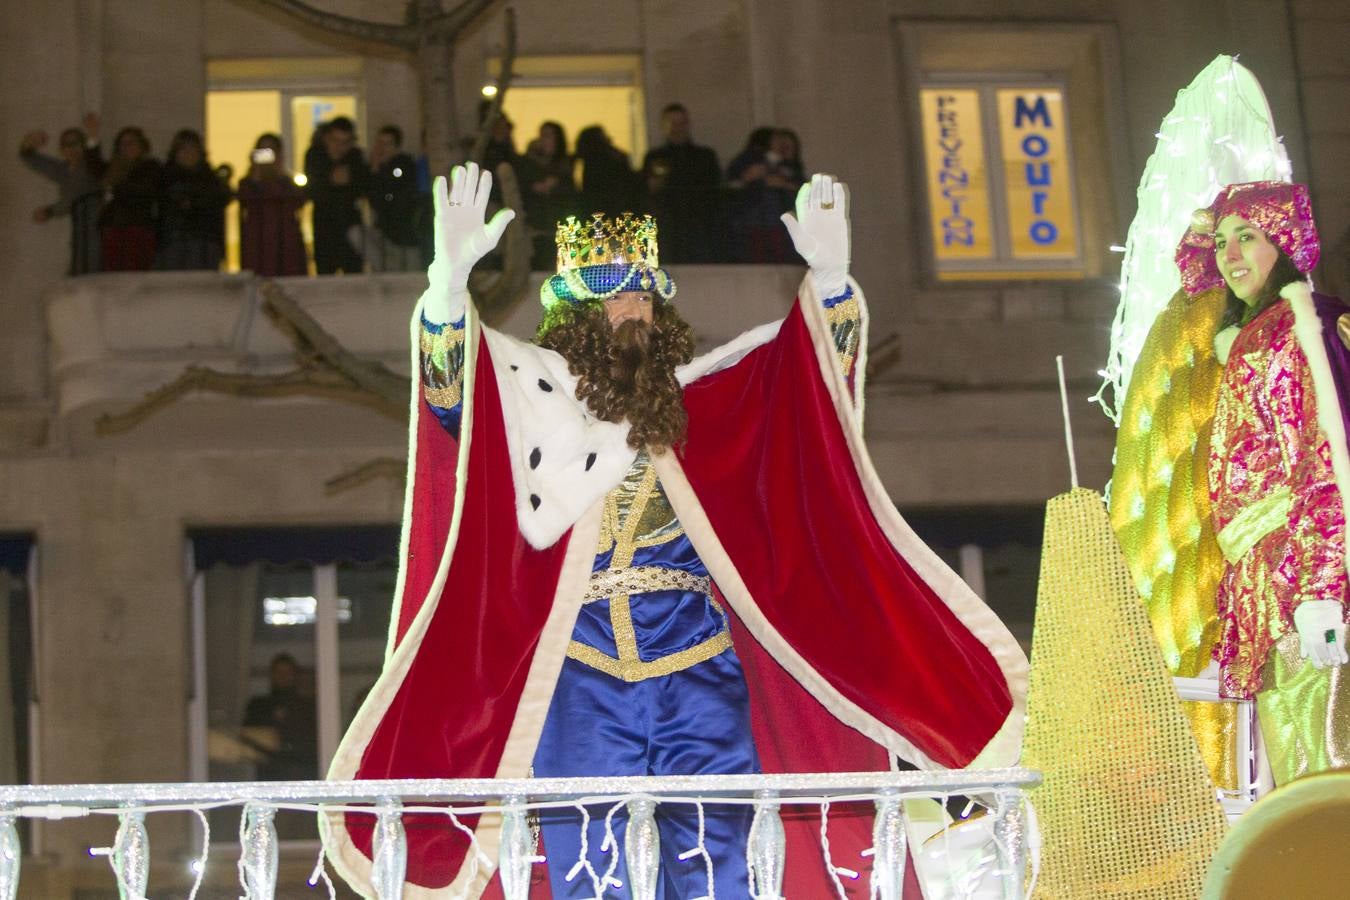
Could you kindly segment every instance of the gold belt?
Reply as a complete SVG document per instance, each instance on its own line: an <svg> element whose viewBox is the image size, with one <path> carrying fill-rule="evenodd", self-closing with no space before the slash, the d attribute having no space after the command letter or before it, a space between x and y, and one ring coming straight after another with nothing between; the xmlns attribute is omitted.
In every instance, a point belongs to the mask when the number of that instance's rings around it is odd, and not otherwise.
<svg viewBox="0 0 1350 900"><path fill-rule="evenodd" d="M582 602L589 602L621 595L627 595L666 590L688 591L711 596L711 577L697 575L678 569L653 566L643 566L606 570L592 574Z"/></svg>

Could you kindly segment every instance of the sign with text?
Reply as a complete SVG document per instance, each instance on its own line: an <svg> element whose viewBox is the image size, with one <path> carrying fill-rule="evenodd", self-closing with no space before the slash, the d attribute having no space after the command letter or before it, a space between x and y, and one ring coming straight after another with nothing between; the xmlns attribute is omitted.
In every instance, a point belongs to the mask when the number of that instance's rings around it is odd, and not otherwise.
<svg viewBox="0 0 1350 900"><path fill-rule="evenodd" d="M976 89L941 89L925 88L920 91L922 128L933 241L938 263L958 261L991 260L996 256L979 93Z"/></svg>
<svg viewBox="0 0 1350 900"><path fill-rule="evenodd" d="M1064 113L1063 91L1055 88L1008 88L995 91L1002 168L1007 207L1004 213L1011 258L1017 260L1073 259L1079 252L1067 128Z"/></svg>

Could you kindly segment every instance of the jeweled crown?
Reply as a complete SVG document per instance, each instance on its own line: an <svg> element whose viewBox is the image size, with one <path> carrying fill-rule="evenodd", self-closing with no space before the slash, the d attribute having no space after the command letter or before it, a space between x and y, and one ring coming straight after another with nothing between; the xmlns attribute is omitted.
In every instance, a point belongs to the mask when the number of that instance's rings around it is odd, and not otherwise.
<svg viewBox="0 0 1350 900"><path fill-rule="evenodd" d="M609 264L637 265L641 268L656 270L659 266L659 257L656 222L651 215L638 216L629 211L611 219L600 213L595 213L589 221L580 221L571 215L557 226L556 239L558 272L589 266Z"/></svg>

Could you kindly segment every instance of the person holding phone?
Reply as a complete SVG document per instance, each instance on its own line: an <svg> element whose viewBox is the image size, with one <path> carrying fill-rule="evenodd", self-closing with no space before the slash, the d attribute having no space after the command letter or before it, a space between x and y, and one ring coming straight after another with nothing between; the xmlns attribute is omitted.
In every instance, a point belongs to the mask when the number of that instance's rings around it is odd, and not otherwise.
<svg viewBox="0 0 1350 900"><path fill-rule="evenodd" d="M240 212L241 268L265 277L306 275L306 255L298 217L307 199L304 191L284 165L282 140L277 134L265 133L258 138L250 157L251 166L237 188Z"/></svg>

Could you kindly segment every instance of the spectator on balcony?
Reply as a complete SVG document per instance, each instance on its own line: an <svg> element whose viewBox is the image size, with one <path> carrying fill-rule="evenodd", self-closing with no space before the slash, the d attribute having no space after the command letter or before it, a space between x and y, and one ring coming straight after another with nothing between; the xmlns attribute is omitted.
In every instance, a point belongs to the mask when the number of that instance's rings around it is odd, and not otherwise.
<svg viewBox="0 0 1350 900"><path fill-rule="evenodd" d="M402 149L403 131L395 125L386 125L379 130L371 149L370 161L372 174L368 197L374 219L367 248L372 271L381 272L413 271L422 268L419 230L419 204L421 199L418 188L417 161L413 156Z"/></svg>
<svg viewBox="0 0 1350 900"><path fill-rule="evenodd" d="M711 148L693 143L690 117L686 108L680 103L671 103L662 110L661 122L666 142L648 152L644 161L643 172L655 215L661 230L663 263L702 263L718 261L717 249L721 244L720 211L720 193L721 169L715 152Z"/></svg>
<svg viewBox="0 0 1350 900"><path fill-rule="evenodd" d="M582 165L581 194L578 206L585 217L598 212L613 217L628 211L639 213L647 212L648 205L640 174L633 170L627 153L613 145L609 137L601 126L593 125L582 130L578 135L575 152Z"/></svg>
<svg viewBox="0 0 1350 900"><path fill-rule="evenodd" d="M265 133L258 138L251 156L250 168L237 189L240 211L241 267L264 277L297 276L306 274L306 256L298 215L307 201L306 194L285 166L282 140L277 134Z"/></svg>
<svg viewBox="0 0 1350 900"><path fill-rule="evenodd" d="M364 243L363 227L359 201L367 194L370 174L364 155L356 144L355 126L350 118L339 116L321 126L305 157L305 171L309 196L312 203L315 269L320 275L337 273L354 274L362 272L364 265L361 249Z"/></svg>
<svg viewBox="0 0 1350 900"><path fill-rule="evenodd" d="M232 198L228 181L210 165L200 134L189 128L175 133L161 176L160 227L156 266L164 270L214 270L219 268L224 252L224 213Z"/></svg>
<svg viewBox="0 0 1350 900"><path fill-rule="evenodd" d="M554 244L556 225L569 215L578 215L590 211L580 209L573 173L574 159L567 153L565 131L558 122L547 121L541 124L538 135L529 145L519 167L526 222L533 246L531 265L534 270L553 270L556 261Z"/></svg>
<svg viewBox="0 0 1350 900"><path fill-rule="evenodd" d="M489 124L489 118L492 114L492 100L482 99L478 106L479 128L488 128L488 139L485 146L481 165L484 169L495 173L500 164L507 163L518 169L521 159L514 145L514 122L499 110ZM494 179L494 188L491 198L492 203L503 204L500 186L500 179Z"/></svg>
<svg viewBox="0 0 1350 900"><path fill-rule="evenodd" d="M86 128L93 124L90 139L93 144L87 151L86 160L103 185L105 201L99 216L101 266L104 271L134 271L152 269L155 260L161 165L150 154L150 142L141 128L133 126L123 127L116 135L112 159L105 161L97 141L99 121L96 115L86 119Z"/></svg>
<svg viewBox="0 0 1350 900"><path fill-rule="evenodd" d="M732 243L737 261L749 263L797 263L801 262L781 221L782 214L793 211L796 194L804 180L796 134L788 129L759 128L751 133L745 149L729 164L727 176L731 191L729 219Z"/></svg>
<svg viewBox="0 0 1350 900"><path fill-rule="evenodd" d="M59 142L59 157L39 152L48 140L47 133L39 130L28 132L20 144L20 157L26 166L56 184L58 189L57 200L34 209L33 220L41 224L55 217L66 216L70 217L70 256L67 275L79 275L99 271L99 238L97 220L102 201L102 188L86 161L86 133L79 128L71 127L62 131Z"/></svg>

